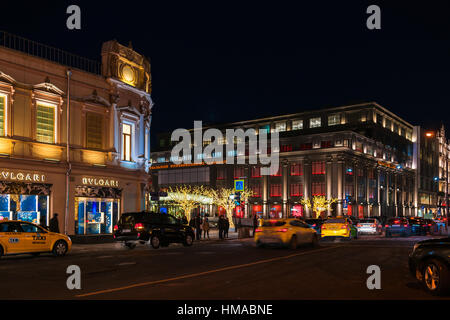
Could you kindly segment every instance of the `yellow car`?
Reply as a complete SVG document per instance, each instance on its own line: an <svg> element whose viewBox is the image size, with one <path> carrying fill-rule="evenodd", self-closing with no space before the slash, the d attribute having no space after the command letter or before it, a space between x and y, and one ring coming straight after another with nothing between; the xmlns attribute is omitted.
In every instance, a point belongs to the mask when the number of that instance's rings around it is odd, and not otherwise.
<svg viewBox="0 0 450 320"><path fill-rule="evenodd" d="M348 239L357 238L358 234L357 228L353 224L351 220L345 217L338 217L334 218L330 218L324 221L321 228L321 238L328 237L342 237Z"/></svg>
<svg viewBox="0 0 450 320"><path fill-rule="evenodd" d="M293 219L279 219L261 220L259 227L255 231L255 242L257 247L260 247L271 244L276 245L287 246L294 250L297 246L303 244L310 244L314 246L317 246L319 238L315 230L301 220L292 218Z"/></svg>
<svg viewBox="0 0 450 320"><path fill-rule="evenodd" d="M3 219L0 223L0 257L3 255L26 254L31 254L36 256L42 253L49 252L56 256L63 256L71 249L72 243L71 239L67 236L62 234L51 232L39 226L29 222L9 220L5 221Z"/></svg>

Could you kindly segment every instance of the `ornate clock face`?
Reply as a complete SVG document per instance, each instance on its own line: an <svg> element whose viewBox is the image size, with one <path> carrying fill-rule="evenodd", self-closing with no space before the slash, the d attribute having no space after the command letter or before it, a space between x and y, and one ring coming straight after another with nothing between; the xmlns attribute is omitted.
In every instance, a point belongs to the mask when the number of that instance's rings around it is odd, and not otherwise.
<svg viewBox="0 0 450 320"><path fill-rule="evenodd" d="M122 76L124 81L131 84L134 84L135 80L135 74L133 69L128 65L124 65L122 69Z"/></svg>

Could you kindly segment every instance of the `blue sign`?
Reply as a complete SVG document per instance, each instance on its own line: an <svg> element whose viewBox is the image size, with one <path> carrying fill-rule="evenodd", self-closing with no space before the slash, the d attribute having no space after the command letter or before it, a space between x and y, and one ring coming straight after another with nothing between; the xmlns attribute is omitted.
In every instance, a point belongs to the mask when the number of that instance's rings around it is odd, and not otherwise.
<svg viewBox="0 0 450 320"><path fill-rule="evenodd" d="M234 180L234 187L235 191L244 191L244 180Z"/></svg>

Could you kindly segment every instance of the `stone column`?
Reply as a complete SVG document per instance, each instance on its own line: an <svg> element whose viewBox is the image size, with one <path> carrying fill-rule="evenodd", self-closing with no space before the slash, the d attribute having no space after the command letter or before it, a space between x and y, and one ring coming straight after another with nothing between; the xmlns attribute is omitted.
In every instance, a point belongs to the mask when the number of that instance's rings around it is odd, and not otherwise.
<svg viewBox="0 0 450 320"><path fill-rule="evenodd" d="M268 203L268 180L269 176L268 175L264 175L263 178L263 186L262 190L263 192L262 196L263 204L263 217L266 218L267 218L268 214L267 201Z"/></svg>
<svg viewBox="0 0 450 320"><path fill-rule="evenodd" d="M338 200L337 209L337 216L341 216L343 215L343 211L344 191L344 183L345 185L344 176L344 160L342 159L338 159L337 164L337 196Z"/></svg>
<svg viewBox="0 0 450 320"><path fill-rule="evenodd" d="M365 169L365 184L366 182L365 188L366 186L365 191L366 191L365 198L367 204L366 207L367 212L367 216L371 216L370 207L369 201L370 201L369 193L370 189L369 184L370 180L369 178L369 174L368 174L371 169L369 166L366 166Z"/></svg>
<svg viewBox="0 0 450 320"><path fill-rule="evenodd" d="M332 194L332 177L333 173L332 160L330 157L326 162L326 197L327 199L331 199L333 197ZM331 209L329 209L327 213L327 214L330 218L331 214Z"/></svg>
<svg viewBox="0 0 450 320"><path fill-rule="evenodd" d="M377 211L378 216L381 216L382 214L381 194L380 181L381 170L378 168L376 168L375 172L376 176L377 190L377 197L378 209L378 213Z"/></svg>

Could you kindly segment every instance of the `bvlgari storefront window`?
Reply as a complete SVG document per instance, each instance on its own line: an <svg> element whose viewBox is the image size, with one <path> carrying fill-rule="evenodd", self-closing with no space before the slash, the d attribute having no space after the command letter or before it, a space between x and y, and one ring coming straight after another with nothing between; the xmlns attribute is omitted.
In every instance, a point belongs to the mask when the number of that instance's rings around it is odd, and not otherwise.
<svg viewBox="0 0 450 320"><path fill-rule="evenodd" d="M117 223L120 212L120 208L121 188L106 187L103 185L118 186L117 180L92 178L82 178L83 185L75 187L75 234L80 235L103 234L111 234L113 231L113 226Z"/></svg>
<svg viewBox="0 0 450 320"><path fill-rule="evenodd" d="M36 173L12 171L13 170L1 169L0 182L0 220L6 219L27 221L46 226L49 221L49 199L51 188L51 184L44 183L46 179L45 175Z"/></svg>

